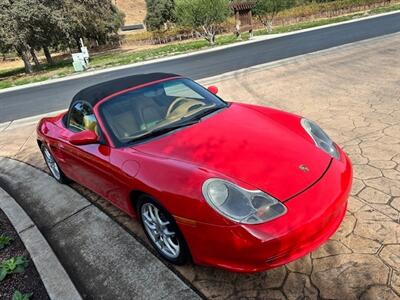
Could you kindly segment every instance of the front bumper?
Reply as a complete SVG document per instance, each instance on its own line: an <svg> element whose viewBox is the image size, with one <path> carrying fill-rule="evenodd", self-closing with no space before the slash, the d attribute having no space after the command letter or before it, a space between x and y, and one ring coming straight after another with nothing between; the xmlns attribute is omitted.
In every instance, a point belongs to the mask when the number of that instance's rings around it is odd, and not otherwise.
<svg viewBox="0 0 400 300"><path fill-rule="evenodd" d="M276 267L286 264L303 256L317 248L333 235L341 223L346 213L347 202L351 187L352 179L352 169L350 161L345 154L341 151L341 159L332 161L331 165L322 178L305 191L291 199L285 201L288 211L284 216L263 224L253 225L218 226L201 223L178 223L188 243L194 262L200 264L214 266L237 272L257 272Z"/></svg>

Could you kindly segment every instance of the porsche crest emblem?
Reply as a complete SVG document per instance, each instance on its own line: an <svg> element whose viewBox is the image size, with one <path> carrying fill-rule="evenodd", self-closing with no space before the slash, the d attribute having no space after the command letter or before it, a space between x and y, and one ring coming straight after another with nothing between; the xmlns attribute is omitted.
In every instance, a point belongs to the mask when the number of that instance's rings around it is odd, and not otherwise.
<svg viewBox="0 0 400 300"><path fill-rule="evenodd" d="M307 166L303 164L299 166L299 169L305 173L309 172L310 171L308 167L309 166Z"/></svg>

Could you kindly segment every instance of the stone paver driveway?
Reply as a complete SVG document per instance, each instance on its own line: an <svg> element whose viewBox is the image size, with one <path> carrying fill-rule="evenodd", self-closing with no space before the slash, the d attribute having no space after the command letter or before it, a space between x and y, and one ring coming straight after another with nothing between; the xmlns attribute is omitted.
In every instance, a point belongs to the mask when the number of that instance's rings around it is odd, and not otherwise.
<svg viewBox="0 0 400 300"><path fill-rule="evenodd" d="M354 184L346 217L338 232L322 247L302 259L280 268L253 275L235 274L215 269L190 265L175 269L206 297L222 299L250 298L275 299L400 299L400 59L400 34L380 38L300 58L287 63L246 72L239 72L226 78L204 81L219 85L222 97L229 100L253 103L275 107L296 113L317 121L344 149L350 156L354 165ZM27 162L40 168L45 169L36 145L33 126L14 129L12 125L0 133L0 156L8 156ZM101 207L118 222L140 239L146 240L138 224L100 198L78 185L72 184L75 188Z"/></svg>

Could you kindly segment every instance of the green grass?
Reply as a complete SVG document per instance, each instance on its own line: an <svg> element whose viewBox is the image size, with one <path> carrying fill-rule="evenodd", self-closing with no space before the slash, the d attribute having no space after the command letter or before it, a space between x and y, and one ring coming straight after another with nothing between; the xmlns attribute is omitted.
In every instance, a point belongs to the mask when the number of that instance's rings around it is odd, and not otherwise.
<svg viewBox="0 0 400 300"><path fill-rule="evenodd" d="M212 47L204 40L196 40L183 43L166 45L157 48L132 52L115 52L96 54L92 56L90 65L91 69L102 69L115 66L120 66L158 58L191 52ZM0 70L0 89L32 83L44 81L50 79L65 77L74 73L71 59L66 59L57 62L55 66L50 66L44 65L42 70L38 71L31 75L26 75L23 68L19 68ZM344 16L299 23L291 25L282 26L278 26L273 29L272 33L268 33L265 29L255 31L254 35L258 36L262 35L271 34L283 33L331 24L359 18L363 16L377 14L391 11L400 10L400 4L374 9L365 12L356 13ZM235 43L239 41L232 34L218 36L214 47ZM242 35L242 40L247 40L249 36L247 33Z"/></svg>
<svg viewBox="0 0 400 300"><path fill-rule="evenodd" d="M117 54L113 53L94 56L91 62L91 67L96 68L100 68L123 65L144 61L152 59L180 54L194 51L210 47L207 41L203 40L194 41L178 44L174 44L168 45L153 49L129 53L121 53ZM233 35L226 35L217 37L216 45L214 47L233 43L237 40Z"/></svg>
<svg viewBox="0 0 400 300"><path fill-rule="evenodd" d="M90 68L91 70L98 69L103 69L109 67L125 65L162 57L171 56L178 54L190 52L210 47L207 41L203 40L198 40L180 44L172 44L153 49L127 53L121 52L116 52L99 54L91 56ZM43 65L43 69L30 75L26 75L23 68L0 70L0 89L21 85L29 83L40 82L45 80L64 77L75 73L73 68L71 59L65 59L65 60L57 62L55 66L51 66ZM219 46L232 43L236 41L236 38L232 35L225 35L217 38L216 45L214 46Z"/></svg>

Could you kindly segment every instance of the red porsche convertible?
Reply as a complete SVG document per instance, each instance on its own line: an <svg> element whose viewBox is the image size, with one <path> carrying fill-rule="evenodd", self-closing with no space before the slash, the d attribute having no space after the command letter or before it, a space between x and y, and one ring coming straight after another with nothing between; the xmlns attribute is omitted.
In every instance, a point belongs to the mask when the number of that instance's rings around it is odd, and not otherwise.
<svg viewBox="0 0 400 300"><path fill-rule="evenodd" d="M150 242L163 258L175 264L183 264L190 258L196 263L242 272L254 272L276 267L302 257L322 244L336 231L344 217L352 181L352 166L347 156L324 132L316 123L292 114L265 107L223 101L217 94L217 87L204 88L191 80L174 74L154 73L132 76L99 84L82 90L73 98L68 111L55 117L41 119L37 127L38 143L52 175L61 183L73 180L94 191L131 216L139 219Z"/></svg>

